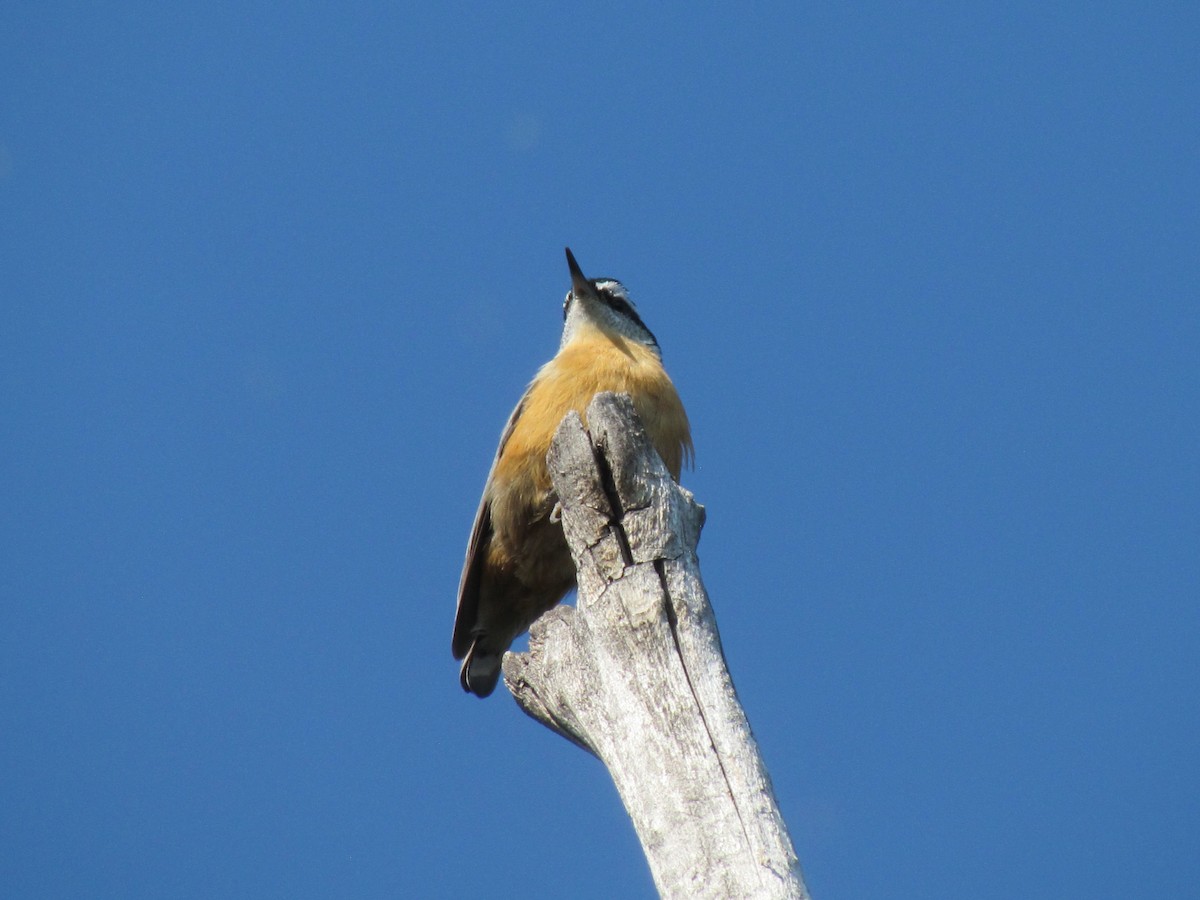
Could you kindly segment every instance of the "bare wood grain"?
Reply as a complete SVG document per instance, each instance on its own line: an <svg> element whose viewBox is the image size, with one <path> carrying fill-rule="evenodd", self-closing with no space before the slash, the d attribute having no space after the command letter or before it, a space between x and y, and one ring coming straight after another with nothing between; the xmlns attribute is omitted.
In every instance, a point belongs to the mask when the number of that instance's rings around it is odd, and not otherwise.
<svg viewBox="0 0 1200 900"><path fill-rule="evenodd" d="M634 823L662 897L808 897L798 862L755 741L728 672L713 612L701 579L696 548L705 513L689 492L674 482L651 445L627 396L599 393L587 410L588 429L576 413L569 414L560 426L547 460L561 504L564 530L578 570L579 597L576 609L559 605L531 628L529 652L505 656L503 674L515 699L525 712L604 762Z"/></svg>

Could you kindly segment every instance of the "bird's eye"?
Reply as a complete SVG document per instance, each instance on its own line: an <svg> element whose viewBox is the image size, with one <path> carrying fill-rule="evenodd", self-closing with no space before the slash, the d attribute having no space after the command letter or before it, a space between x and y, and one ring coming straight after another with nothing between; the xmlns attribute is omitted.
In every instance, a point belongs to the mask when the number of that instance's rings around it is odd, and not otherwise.
<svg viewBox="0 0 1200 900"><path fill-rule="evenodd" d="M566 320L571 301L573 296L571 292L568 292L563 302L563 315L564 321Z"/></svg>

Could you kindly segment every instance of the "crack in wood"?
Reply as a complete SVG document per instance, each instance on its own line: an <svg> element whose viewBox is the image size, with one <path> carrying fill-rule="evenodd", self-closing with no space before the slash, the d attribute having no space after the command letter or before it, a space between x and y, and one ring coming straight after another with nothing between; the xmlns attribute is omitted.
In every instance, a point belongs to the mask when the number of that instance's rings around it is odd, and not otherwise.
<svg viewBox="0 0 1200 900"><path fill-rule="evenodd" d="M563 419L548 458L556 492L570 500L563 505L564 533L578 562L579 602L574 610L553 610L533 625L528 653L505 655L504 679L526 714L604 762L631 817L661 896L675 898L745 896L807 899L808 894L759 751L732 686L694 551L706 511L670 478L641 427L629 398L599 393L587 410L590 433L575 412ZM637 504L624 507L619 488L629 492Z"/></svg>
<svg viewBox="0 0 1200 900"><path fill-rule="evenodd" d="M661 585L667 621L678 658L690 691L693 697L722 776L726 792L730 799L738 819L747 850L751 850L753 845L735 789L727 771L722 751L718 747L708 720L705 706L697 692L681 644L678 629L678 617L667 582L665 567L662 559L656 559L653 564Z"/></svg>

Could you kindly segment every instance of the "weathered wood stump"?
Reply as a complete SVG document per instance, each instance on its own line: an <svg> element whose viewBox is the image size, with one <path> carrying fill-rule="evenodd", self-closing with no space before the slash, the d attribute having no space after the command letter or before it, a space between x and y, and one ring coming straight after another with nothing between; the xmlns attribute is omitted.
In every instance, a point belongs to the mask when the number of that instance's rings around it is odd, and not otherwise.
<svg viewBox="0 0 1200 900"><path fill-rule="evenodd" d="M547 459L561 505L563 526L578 571L578 607L557 606L531 627L529 652L505 655L503 677L519 705L531 716L600 759L608 769L632 819L660 894L665 897L808 897L801 871L753 735L728 673L713 612L701 579L695 550L705 513L688 492L673 481L648 439L627 396L601 392L587 409L588 429L573 411L562 421Z"/></svg>

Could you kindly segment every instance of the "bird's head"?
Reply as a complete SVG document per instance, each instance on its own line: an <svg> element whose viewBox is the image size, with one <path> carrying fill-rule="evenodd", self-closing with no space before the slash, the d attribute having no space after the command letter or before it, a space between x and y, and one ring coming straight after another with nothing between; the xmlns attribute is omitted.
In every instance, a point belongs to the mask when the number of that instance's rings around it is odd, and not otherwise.
<svg viewBox="0 0 1200 900"><path fill-rule="evenodd" d="M585 277L569 248L566 248L566 256L572 280L572 287L565 297L563 306L564 324L562 343L564 347L582 328L591 327L646 345L659 353L657 340L641 319L624 286L617 280L605 277L590 279Z"/></svg>

